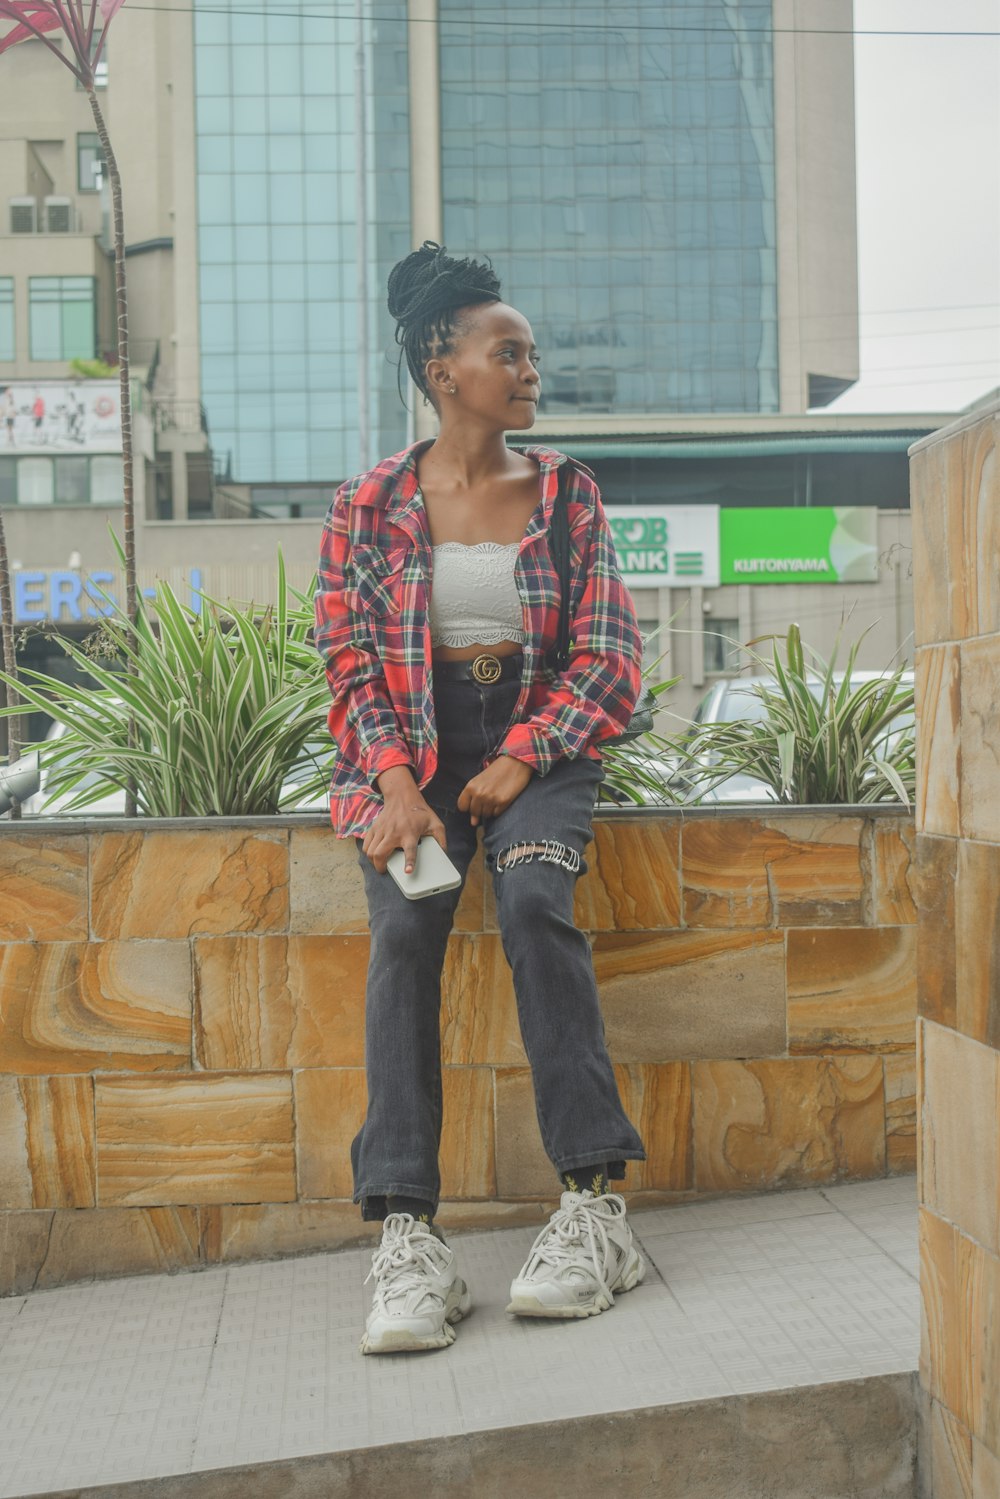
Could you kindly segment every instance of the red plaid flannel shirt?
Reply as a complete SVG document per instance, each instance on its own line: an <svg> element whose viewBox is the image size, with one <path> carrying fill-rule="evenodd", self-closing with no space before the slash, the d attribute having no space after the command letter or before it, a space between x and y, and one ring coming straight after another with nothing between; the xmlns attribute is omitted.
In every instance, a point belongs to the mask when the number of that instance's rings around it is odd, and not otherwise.
<svg viewBox="0 0 1000 1499"><path fill-rule="evenodd" d="M331 786L331 820L338 837L362 836L383 806L375 778L391 766L409 765L421 789L432 779L437 763L428 608L432 563L431 543L415 465L423 444L416 444L339 487L324 525L315 602L316 645L324 661L333 701L327 718L336 749ZM540 500L521 541L514 577L523 603L526 636L522 685L511 725L497 752L522 760L543 776L560 757L600 756L599 741L617 735L629 721L641 688L641 639L631 598L619 575L613 544L593 474L583 465L550 448L520 449L540 466ZM559 583L549 549L548 532L558 484L557 468L567 463L571 562L571 650L567 670L554 677L545 656L558 637Z"/></svg>

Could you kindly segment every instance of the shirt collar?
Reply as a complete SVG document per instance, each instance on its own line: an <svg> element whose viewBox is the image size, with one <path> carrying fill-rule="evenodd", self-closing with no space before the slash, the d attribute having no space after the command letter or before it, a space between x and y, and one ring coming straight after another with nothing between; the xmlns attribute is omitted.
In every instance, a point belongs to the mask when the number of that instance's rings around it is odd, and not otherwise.
<svg viewBox="0 0 1000 1499"><path fill-rule="evenodd" d="M417 461L421 453L432 444L434 439L424 439L381 461L363 477L352 499L352 504L390 511L394 518L418 507ZM567 455L553 448L532 445L516 449L537 462L543 474L555 469L568 461Z"/></svg>

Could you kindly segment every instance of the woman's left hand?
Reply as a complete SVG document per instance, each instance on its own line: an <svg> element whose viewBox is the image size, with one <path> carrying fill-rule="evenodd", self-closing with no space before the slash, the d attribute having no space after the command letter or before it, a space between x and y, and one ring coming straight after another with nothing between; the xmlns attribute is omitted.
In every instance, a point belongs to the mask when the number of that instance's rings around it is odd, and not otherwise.
<svg viewBox="0 0 1000 1499"><path fill-rule="evenodd" d="M470 812L472 825L477 826L482 818L496 816L507 808L525 788L534 774L533 767L508 755L501 755L468 782L458 797L458 810Z"/></svg>

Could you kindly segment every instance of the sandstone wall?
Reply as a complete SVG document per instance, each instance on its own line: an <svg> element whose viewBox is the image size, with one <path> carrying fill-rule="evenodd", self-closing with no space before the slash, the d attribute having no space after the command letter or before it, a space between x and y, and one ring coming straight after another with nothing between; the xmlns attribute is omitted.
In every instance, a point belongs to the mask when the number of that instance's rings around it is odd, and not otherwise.
<svg viewBox="0 0 1000 1499"><path fill-rule="evenodd" d="M348 1146L365 1109L363 990L368 946L364 901L353 845L336 841L326 826L277 820L256 823L158 824L145 830L2 824L0 841L0 1290L338 1245L372 1233L352 1204ZM602 816L578 892L578 920L591 933L610 1046L627 1106L647 1140L648 1162L630 1164L627 1191L647 1202L880 1176L914 1169L915 908L911 889L912 820L898 811L777 810L760 818L729 810ZM480 857L469 875L447 961L442 1018L446 1123L442 1223L540 1221L560 1188L540 1144L512 989Z"/></svg>
<svg viewBox="0 0 1000 1499"><path fill-rule="evenodd" d="M923 1320L920 1375L923 1392L923 1493L941 1499L996 1499L1000 1494L1000 467L996 458L1000 405L945 429L912 449L920 794L917 811L920 898L918 1043L920 1131L918 1169Z"/></svg>

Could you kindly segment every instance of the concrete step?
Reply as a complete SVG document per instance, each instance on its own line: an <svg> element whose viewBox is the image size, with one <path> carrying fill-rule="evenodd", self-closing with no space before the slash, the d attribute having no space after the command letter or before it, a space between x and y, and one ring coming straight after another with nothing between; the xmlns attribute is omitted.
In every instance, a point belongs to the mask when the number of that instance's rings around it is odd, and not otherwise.
<svg viewBox="0 0 1000 1499"><path fill-rule="evenodd" d="M411 1486L453 1499L587 1499L591 1495L669 1495L681 1499L913 1499L919 1316L915 1177L702 1202L633 1214L634 1227L651 1267L646 1282L601 1316L574 1324L513 1320L504 1313L507 1289L535 1234L523 1228L451 1237L475 1302L452 1347L429 1355L363 1358L357 1353L370 1255L358 1250L181 1275L124 1280L36 1293L0 1305L0 1499L35 1494L154 1499L383 1499Z"/></svg>

